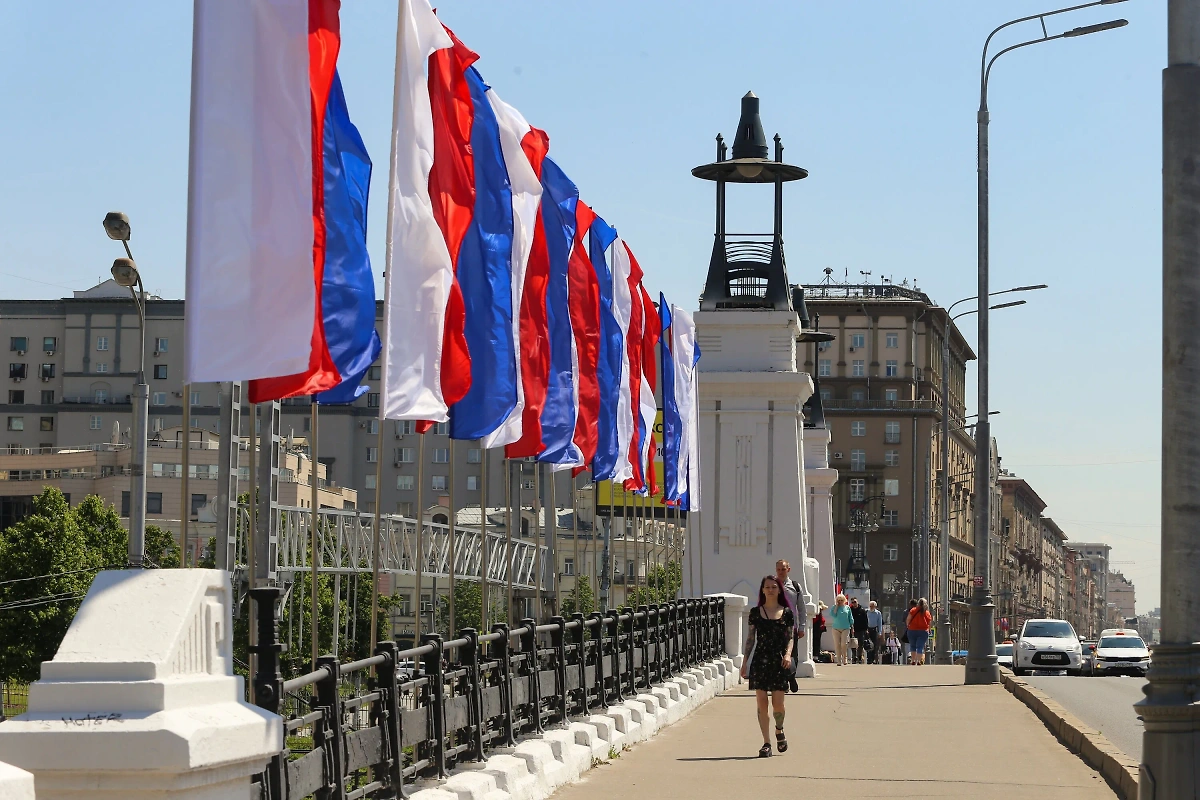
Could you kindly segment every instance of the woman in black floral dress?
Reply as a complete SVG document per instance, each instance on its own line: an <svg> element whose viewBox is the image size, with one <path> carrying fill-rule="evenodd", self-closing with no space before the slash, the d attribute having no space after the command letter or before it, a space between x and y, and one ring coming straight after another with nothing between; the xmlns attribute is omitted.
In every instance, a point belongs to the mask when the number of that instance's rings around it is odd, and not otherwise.
<svg viewBox="0 0 1200 800"><path fill-rule="evenodd" d="M749 629L744 651L746 655L741 670L743 679L749 677L750 689L756 692L758 718L764 743L759 752L759 757L769 757L773 751L770 742L770 718L768 714L768 698L775 724L775 734L778 751L782 753L788 750L783 728L785 715L784 700L791 679L790 670L792 659L794 617L776 577L771 575L763 578L760 585L758 605L752 608L749 615Z"/></svg>

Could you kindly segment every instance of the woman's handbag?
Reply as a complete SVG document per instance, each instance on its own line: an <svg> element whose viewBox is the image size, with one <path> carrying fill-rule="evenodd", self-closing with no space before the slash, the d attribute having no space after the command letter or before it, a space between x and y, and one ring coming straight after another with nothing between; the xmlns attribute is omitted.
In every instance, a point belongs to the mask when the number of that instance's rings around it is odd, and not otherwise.
<svg viewBox="0 0 1200 800"><path fill-rule="evenodd" d="M849 640L849 647L852 649L857 649L859 646L859 639L856 637L851 637Z"/></svg>

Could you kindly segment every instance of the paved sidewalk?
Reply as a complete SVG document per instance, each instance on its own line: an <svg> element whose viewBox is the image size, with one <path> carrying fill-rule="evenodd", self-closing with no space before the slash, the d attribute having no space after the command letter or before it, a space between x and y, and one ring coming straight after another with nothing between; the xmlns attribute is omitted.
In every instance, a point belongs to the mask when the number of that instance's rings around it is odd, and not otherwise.
<svg viewBox="0 0 1200 800"><path fill-rule="evenodd" d="M939 797L1006 798L1052 793L1056 800L1116 798L1104 779L1063 746L1031 712L1001 686L965 687L962 667L820 666L820 677L801 682L799 695L787 696L788 753L758 760L759 738L752 694L741 688L716 697L690 717L614 761L591 771L581 783L560 789L554 800L611 800L614 796L704 799L711 798L821 796L902 797Z"/></svg>

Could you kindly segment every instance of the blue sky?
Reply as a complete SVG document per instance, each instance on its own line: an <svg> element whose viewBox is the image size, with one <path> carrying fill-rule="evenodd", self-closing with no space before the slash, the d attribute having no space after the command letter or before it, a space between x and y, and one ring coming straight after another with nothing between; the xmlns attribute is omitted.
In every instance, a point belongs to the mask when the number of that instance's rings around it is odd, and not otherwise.
<svg viewBox="0 0 1200 800"><path fill-rule="evenodd" d="M441 18L482 57L477 67L497 92L550 134L552 153L591 203L635 248L651 289L693 305L703 285L712 234L712 185L690 177L689 168L712 160L717 131L732 139L741 94L756 91L767 135L782 134L787 160L810 169L811 178L789 187L784 205L790 280L817 283L825 266L856 279L861 271L913 281L943 305L975 293L975 116L980 46L995 24L1050 7L1024 0L822 3L810 2L445 2L438 4ZM1125 29L1039 45L1005 55L993 72L991 88L992 288L1048 282L1025 306L992 315L992 403L1003 464L1030 480L1072 540L1107 540L1137 587L1139 611L1158 605L1160 314L1160 70L1165 64L1165 2L1133 0L1049 20L1050 33L1119 16L1131 20ZM191 3L139 0L97 5L57 0L22 3L6 2L10 35L0 53L1 149L10 155L0 177L0 277L6 298L58 297L104 278L119 248L105 237L99 223L107 210L124 209L133 219L135 255L151 290L169 298L183 295ZM395 34L395 4L378 0L348 0L344 6L341 69L350 109L376 162L370 237L377 273L381 268ZM769 191L730 194L730 229L768 230ZM1004 45L1041 32L1035 21L999 40Z"/></svg>

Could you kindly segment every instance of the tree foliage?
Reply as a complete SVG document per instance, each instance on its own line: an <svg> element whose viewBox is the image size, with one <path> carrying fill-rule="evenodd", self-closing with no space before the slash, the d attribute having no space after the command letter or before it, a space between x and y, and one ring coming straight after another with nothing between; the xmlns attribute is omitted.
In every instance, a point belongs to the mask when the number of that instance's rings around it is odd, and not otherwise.
<svg viewBox="0 0 1200 800"><path fill-rule="evenodd" d="M563 598L562 609L563 616L570 616L576 613L581 613L586 615L598 610L592 586L590 577L585 575L577 575L572 590Z"/></svg>
<svg viewBox="0 0 1200 800"><path fill-rule="evenodd" d="M679 562L671 561L664 564L654 565L647 573L647 585L637 587L630 592L628 603L634 607L642 605L651 605L669 602L676 599L682 583L682 571Z"/></svg>
<svg viewBox="0 0 1200 800"><path fill-rule="evenodd" d="M492 585L488 598L489 612L488 617L489 631L481 630L482 593L481 584L477 581L460 579L455 581L454 595L455 631L450 631L449 606L449 595L443 595L438 598L435 614L435 629L444 636L452 634L467 628L472 628L481 634L490 632L490 626L507 621L503 591Z"/></svg>
<svg viewBox="0 0 1200 800"><path fill-rule="evenodd" d="M100 498L90 495L72 509L59 489L47 487L33 501L32 514L0 533L0 680L32 681L39 677L41 662L52 659L96 573L105 568L122 568L127 562L128 536L115 509ZM153 526L147 527L147 555L159 566L179 565L179 551L170 533Z"/></svg>

